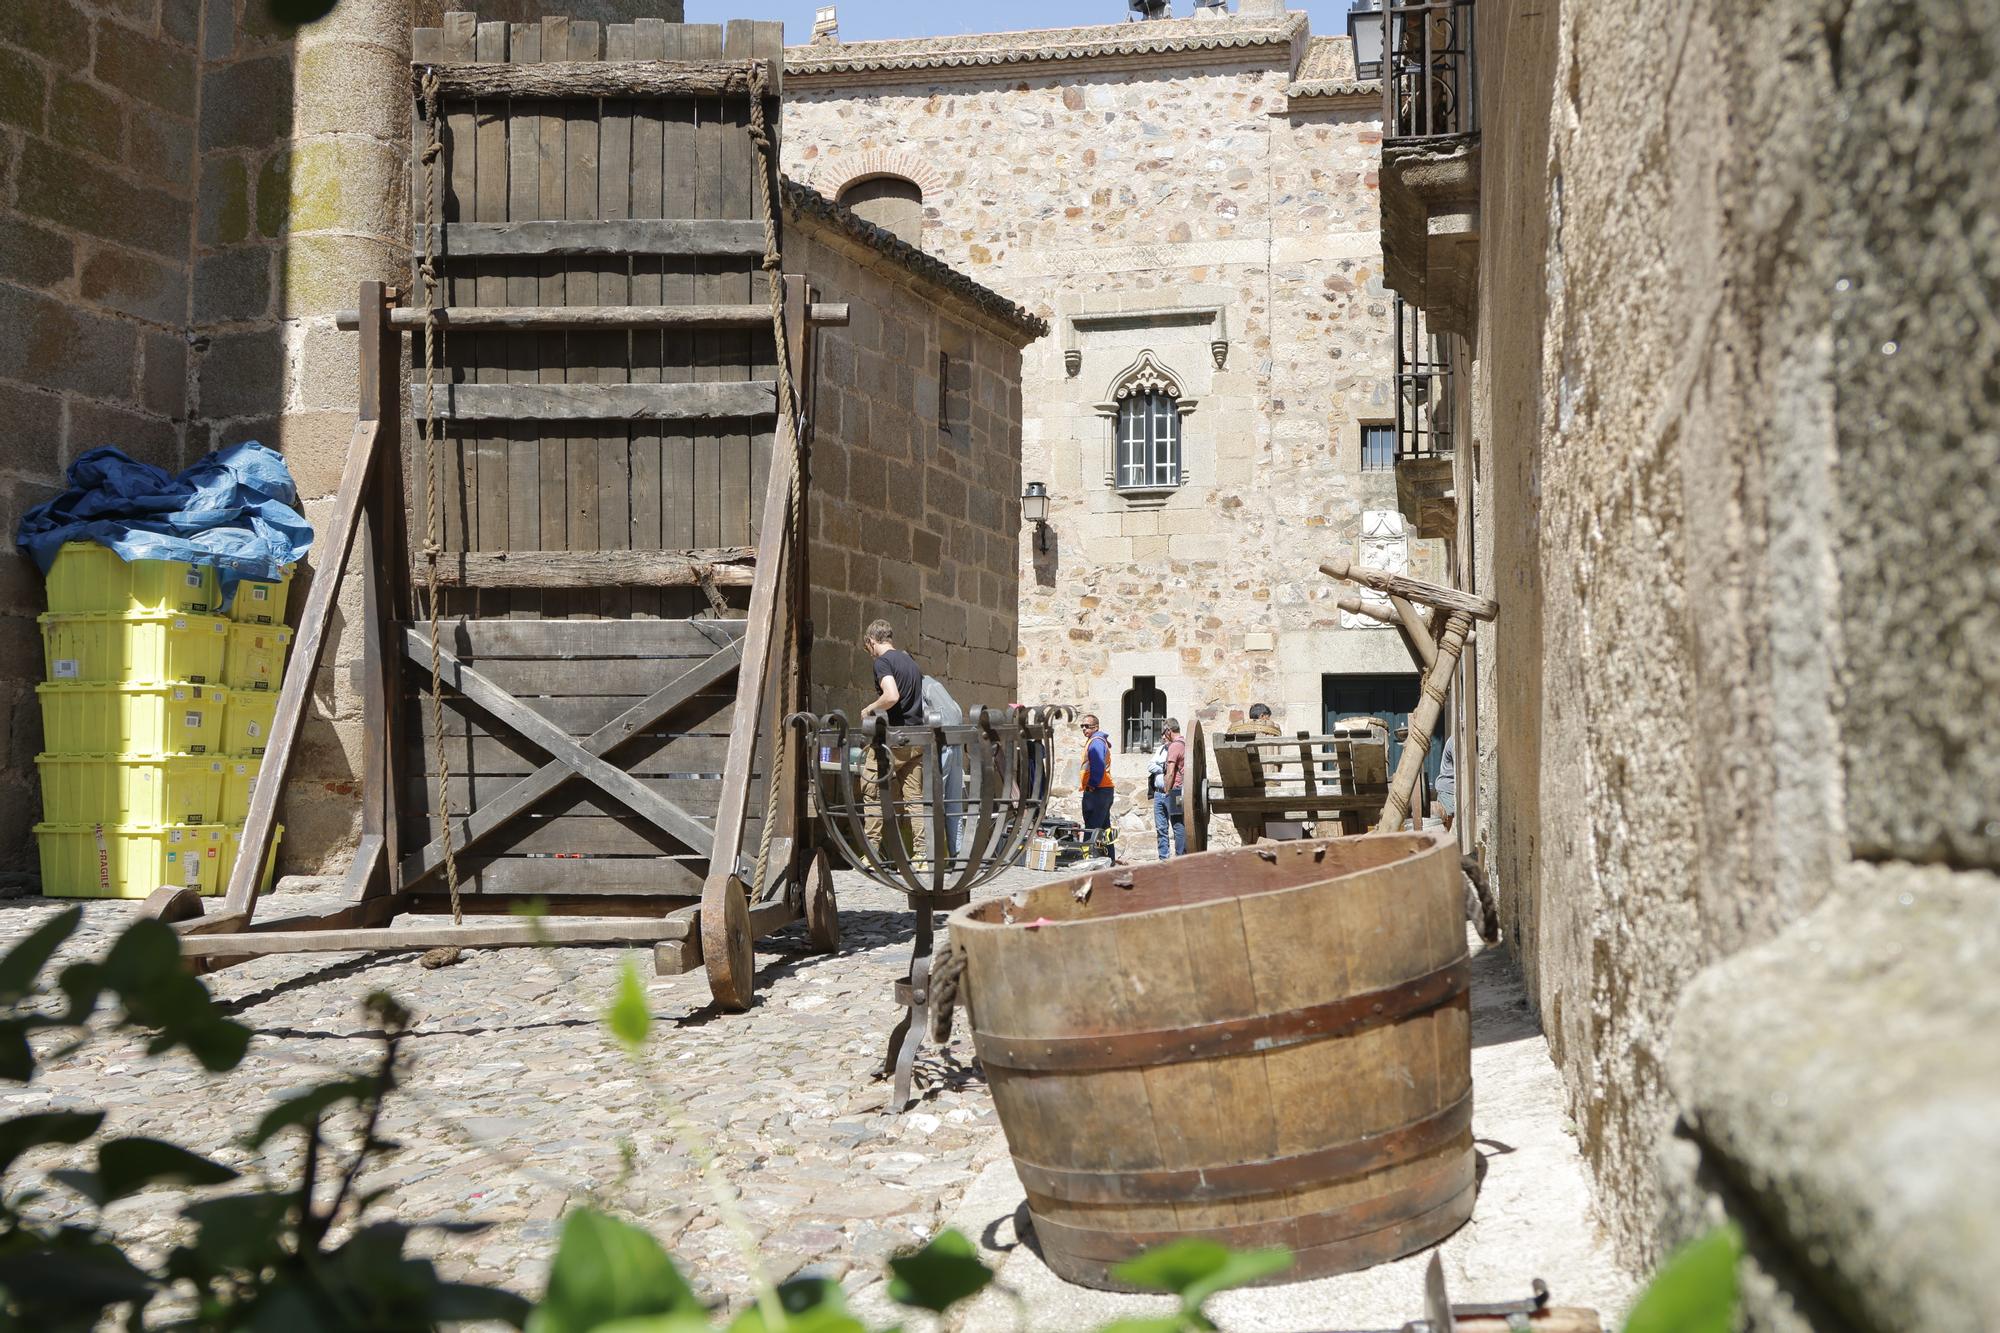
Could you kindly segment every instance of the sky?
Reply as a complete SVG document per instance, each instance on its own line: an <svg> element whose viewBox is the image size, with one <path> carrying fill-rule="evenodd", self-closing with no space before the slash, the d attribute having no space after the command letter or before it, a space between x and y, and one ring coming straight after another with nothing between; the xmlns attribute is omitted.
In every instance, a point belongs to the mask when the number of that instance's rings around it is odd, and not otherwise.
<svg viewBox="0 0 2000 1333"><path fill-rule="evenodd" d="M889 0L837 0L841 37L849 41L1072 26L1123 21L1130 11L1125 0ZM816 5L813 0L685 0L687 22L717 22L732 18L782 18L788 44L808 41ZM1322 35L1344 33L1348 0L1291 0L1289 8L1309 12L1312 32ZM1173 17L1188 17L1193 12L1193 0L1172 0Z"/></svg>

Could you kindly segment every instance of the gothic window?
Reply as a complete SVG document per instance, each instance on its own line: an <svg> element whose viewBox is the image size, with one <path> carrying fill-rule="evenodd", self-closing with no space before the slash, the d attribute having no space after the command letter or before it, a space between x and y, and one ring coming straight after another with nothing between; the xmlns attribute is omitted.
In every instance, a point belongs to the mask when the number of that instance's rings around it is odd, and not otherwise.
<svg viewBox="0 0 2000 1333"><path fill-rule="evenodd" d="M859 216L914 246L920 244L923 224L923 196L921 188L912 180L895 175L877 175L850 183L840 193L838 202L849 208Z"/></svg>
<svg viewBox="0 0 2000 1333"><path fill-rule="evenodd" d="M1156 686L1155 677L1134 677L1133 687L1123 694L1121 710L1124 751L1130 753L1151 753L1159 743L1162 723L1168 715L1165 693Z"/></svg>
<svg viewBox="0 0 2000 1333"><path fill-rule="evenodd" d="M1111 484L1124 492L1158 492L1178 488L1186 479L1183 445L1183 418L1193 409L1194 401L1184 396L1179 380L1157 362L1149 350L1113 382L1110 399L1098 409L1111 419L1114 433Z"/></svg>

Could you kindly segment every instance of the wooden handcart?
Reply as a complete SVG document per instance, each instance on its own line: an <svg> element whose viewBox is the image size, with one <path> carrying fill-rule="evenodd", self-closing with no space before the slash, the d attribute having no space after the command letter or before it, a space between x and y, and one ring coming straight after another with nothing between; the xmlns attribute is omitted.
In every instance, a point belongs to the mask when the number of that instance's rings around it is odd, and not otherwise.
<svg viewBox="0 0 2000 1333"><path fill-rule="evenodd" d="M1387 729L1378 719L1359 719L1323 736L1301 731L1292 737L1224 732L1205 744L1203 728L1197 720L1190 735L1188 838L1191 852L1209 848L1212 820L1228 815L1245 846L1270 837L1307 837L1307 826L1335 825L1339 833L1364 833L1379 813L1388 793ZM1315 827L1323 837L1336 829ZM1214 775L1207 771L1212 748Z"/></svg>
<svg viewBox="0 0 2000 1333"><path fill-rule="evenodd" d="M838 940L830 886L806 815L803 756L788 751L782 719L808 702L806 459L813 324L845 322L783 266L776 173L782 25L599 24L556 17L511 26L456 11L412 36L416 174L411 298L376 282L360 289L360 411L333 514L317 536L319 557L226 898L212 915L188 894L166 894L154 907L180 930L184 954L204 969L267 953L580 943L653 944L662 971L706 966L716 1001L740 1009L752 999L751 939L805 915L820 948ZM363 834L346 882L351 904L331 914L258 921L258 882L347 569L357 561L365 594L362 618ZM405 335L410 337L413 484L406 504L402 384ZM420 913L449 915L437 926L395 922Z"/></svg>

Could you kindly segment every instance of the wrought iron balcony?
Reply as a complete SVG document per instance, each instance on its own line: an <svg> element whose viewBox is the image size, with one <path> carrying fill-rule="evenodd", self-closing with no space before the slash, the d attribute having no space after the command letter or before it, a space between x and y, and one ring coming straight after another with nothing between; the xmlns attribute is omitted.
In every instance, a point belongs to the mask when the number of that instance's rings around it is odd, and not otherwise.
<svg viewBox="0 0 2000 1333"><path fill-rule="evenodd" d="M1475 47L1475 0L1393 0L1387 5L1383 61L1384 125L1381 190L1385 282L1428 314L1440 332L1470 334L1476 301L1479 224L1478 84Z"/></svg>
<svg viewBox="0 0 2000 1333"><path fill-rule="evenodd" d="M1399 508L1421 538L1455 537L1457 519L1454 483L1455 422L1451 363L1438 337L1434 335L1422 310L1397 296L1393 311L1395 402L1395 469Z"/></svg>

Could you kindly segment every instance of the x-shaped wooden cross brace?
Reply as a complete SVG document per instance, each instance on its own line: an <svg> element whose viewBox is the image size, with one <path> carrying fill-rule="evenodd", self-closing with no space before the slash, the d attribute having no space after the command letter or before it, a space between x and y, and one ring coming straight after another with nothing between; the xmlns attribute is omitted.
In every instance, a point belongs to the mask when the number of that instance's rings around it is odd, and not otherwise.
<svg viewBox="0 0 2000 1333"><path fill-rule="evenodd" d="M549 762L451 825L453 854L462 855L574 779L584 779L627 806L691 850L705 857L712 853L713 833L680 806L602 757L626 740L654 725L695 696L737 673L743 647L738 639L617 716L580 741L441 647L437 650L440 679L551 756ZM439 838L403 859L403 887L414 887L443 869L445 843ZM405 632L405 656L428 669L431 649L427 637L411 628Z"/></svg>

